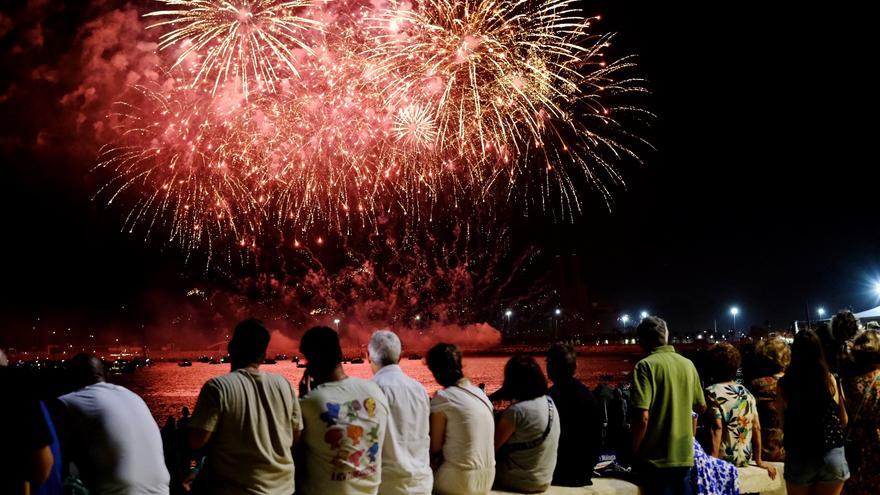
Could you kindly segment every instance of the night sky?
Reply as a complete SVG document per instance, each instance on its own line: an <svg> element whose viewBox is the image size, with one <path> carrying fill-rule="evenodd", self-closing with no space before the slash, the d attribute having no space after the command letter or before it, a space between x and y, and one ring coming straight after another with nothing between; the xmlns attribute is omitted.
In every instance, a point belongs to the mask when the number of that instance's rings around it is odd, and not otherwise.
<svg viewBox="0 0 880 495"><path fill-rule="evenodd" d="M782 327L820 305L831 311L847 305L858 311L877 305L871 284L880 278L880 231L877 224L880 187L876 170L876 77L869 77L876 55L866 10L827 4L821 8L760 3L621 1L584 2L587 13L601 13L603 26L620 33L613 48L615 54L639 54L640 69L653 91L644 105L659 116L645 135L657 149L643 152L644 166L625 164L626 190L617 190L611 212L593 197L584 216L573 224L532 221L517 227L546 253L577 254L582 263L584 284L592 296L634 316L643 309L667 318L674 332L729 325L728 307L735 303L741 308L740 326L768 321ZM74 324L109 323L123 318L126 306L161 300L156 294L178 294L199 283L200 270L186 265L178 252L119 232L119 211L108 211L91 200L95 180L89 173L87 143L81 149L68 145L78 134L56 131L70 125L67 108L57 102L72 88L64 88L66 74L79 71L77 57L62 55L81 27L103 7L67 7L75 12L21 2L4 2L0 19L0 55L4 68L0 77L0 142L4 254L0 323L17 326L39 314L61 314ZM43 26L39 42L33 41L35 22ZM37 77L45 68L57 67L57 74Z"/></svg>

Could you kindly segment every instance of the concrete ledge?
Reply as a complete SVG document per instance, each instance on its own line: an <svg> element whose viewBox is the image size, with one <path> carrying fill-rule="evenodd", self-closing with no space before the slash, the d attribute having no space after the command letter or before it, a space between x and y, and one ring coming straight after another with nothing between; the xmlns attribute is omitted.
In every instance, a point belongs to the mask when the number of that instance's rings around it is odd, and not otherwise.
<svg viewBox="0 0 880 495"><path fill-rule="evenodd" d="M770 479L766 470L753 466L738 468L740 489L741 494L758 493L765 495L785 495L786 491L783 479L783 463L767 463L774 465L777 469L778 473L775 480ZM554 486L545 492L546 495L643 495L642 490L636 485L627 481L609 478L594 478L592 486L578 487L560 487ZM512 492L492 491L493 495L508 495Z"/></svg>

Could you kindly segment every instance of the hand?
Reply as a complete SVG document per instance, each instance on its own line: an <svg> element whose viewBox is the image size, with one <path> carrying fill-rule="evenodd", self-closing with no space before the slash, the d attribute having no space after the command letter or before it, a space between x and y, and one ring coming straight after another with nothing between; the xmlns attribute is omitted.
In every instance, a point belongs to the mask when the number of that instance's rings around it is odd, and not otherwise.
<svg viewBox="0 0 880 495"><path fill-rule="evenodd" d="M762 463L764 462L756 462L756 466L761 468L766 469L771 480L775 480L777 475L777 470L773 465Z"/></svg>
<svg viewBox="0 0 880 495"><path fill-rule="evenodd" d="M308 394L311 390L312 386L312 380L307 370L306 370L302 378L299 383L298 387L299 391L299 397L303 397Z"/></svg>

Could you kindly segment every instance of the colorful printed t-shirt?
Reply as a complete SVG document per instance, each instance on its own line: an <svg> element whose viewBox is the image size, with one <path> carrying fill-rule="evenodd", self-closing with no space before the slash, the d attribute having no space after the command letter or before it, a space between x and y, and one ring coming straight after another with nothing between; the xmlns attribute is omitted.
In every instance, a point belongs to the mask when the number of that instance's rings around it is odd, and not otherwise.
<svg viewBox="0 0 880 495"><path fill-rule="evenodd" d="M343 380L322 384L301 399L302 414L305 425L302 440L306 453L306 473L302 480L301 493L308 495L331 494L376 494L381 478L381 458L382 444L386 434L389 411L385 396L376 384L359 378L349 377Z"/></svg>
<svg viewBox="0 0 880 495"><path fill-rule="evenodd" d="M739 467L747 466L753 457L752 440L755 421L757 417L757 409L755 397L742 385L731 381L712 385L706 388L706 397L714 418L721 421L722 425L721 449L718 456L723 459Z"/></svg>

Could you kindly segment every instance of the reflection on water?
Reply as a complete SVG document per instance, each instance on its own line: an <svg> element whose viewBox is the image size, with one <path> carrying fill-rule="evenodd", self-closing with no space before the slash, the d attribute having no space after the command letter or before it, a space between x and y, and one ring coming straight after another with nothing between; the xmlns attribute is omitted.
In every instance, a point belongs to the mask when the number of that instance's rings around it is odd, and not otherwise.
<svg viewBox="0 0 880 495"><path fill-rule="evenodd" d="M229 364L211 365L194 361L192 367L182 368L173 363L159 363L149 368L139 370L133 374L116 377L113 381L128 388L142 396L159 424L163 424L169 415L179 416L182 406L194 407L197 395L203 383L212 377L229 371ZM632 368L635 359L631 356L591 355L578 358L578 377L592 387L602 381L622 381ZM474 384L485 383L488 393L497 390L503 379L503 368L508 356L491 357L464 357L464 373ZM423 360L411 360L403 359L400 365L407 374L424 385L431 395L439 388ZM272 365L265 365L260 368L268 372L281 374L296 387L305 369L298 368L290 360ZM369 379L372 375L370 364L343 364L346 373L351 376ZM544 358L537 358L543 367Z"/></svg>

